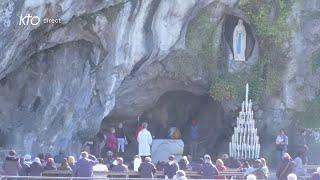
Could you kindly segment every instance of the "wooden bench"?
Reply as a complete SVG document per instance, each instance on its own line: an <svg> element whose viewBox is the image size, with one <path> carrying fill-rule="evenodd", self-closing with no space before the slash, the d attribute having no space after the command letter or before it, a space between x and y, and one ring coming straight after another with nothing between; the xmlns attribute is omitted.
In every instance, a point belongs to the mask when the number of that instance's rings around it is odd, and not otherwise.
<svg viewBox="0 0 320 180"><path fill-rule="evenodd" d="M94 177L127 177L125 178L134 177L139 177L140 175L140 173L132 170L130 170L125 172L105 171L94 171ZM51 177L72 177L72 172L70 171L54 170L50 170L48 171L44 171L42 175L44 176ZM244 173L236 170L227 170L218 174L221 176L244 178ZM186 176L190 178L200 178L202 175L197 171L190 171L186 170ZM155 177L164 177L164 172L162 171L157 171L155 175Z"/></svg>

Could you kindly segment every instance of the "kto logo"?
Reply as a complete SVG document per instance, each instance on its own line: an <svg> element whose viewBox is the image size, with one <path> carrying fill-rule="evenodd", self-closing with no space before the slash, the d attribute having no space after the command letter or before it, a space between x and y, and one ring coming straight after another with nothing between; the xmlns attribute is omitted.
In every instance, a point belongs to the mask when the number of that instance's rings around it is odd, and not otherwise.
<svg viewBox="0 0 320 180"><path fill-rule="evenodd" d="M19 25L30 25L28 24L34 25L38 25L40 22L41 21L39 17L37 16L32 16L29 14L25 16L24 16L21 14L20 16Z"/></svg>

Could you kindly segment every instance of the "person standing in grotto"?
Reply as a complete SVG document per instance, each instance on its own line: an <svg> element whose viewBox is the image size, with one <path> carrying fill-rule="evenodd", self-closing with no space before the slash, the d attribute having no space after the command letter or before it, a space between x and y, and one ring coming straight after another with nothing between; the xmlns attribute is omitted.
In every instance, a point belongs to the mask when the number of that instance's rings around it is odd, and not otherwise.
<svg viewBox="0 0 320 180"><path fill-rule="evenodd" d="M94 155L97 157L105 157L107 151L106 151L104 146L105 144L106 137L104 133L103 134L103 129L100 129L98 133L95 135L94 140Z"/></svg>
<svg viewBox="0 0 320 180"><path fill-rule="evenodd" d="M151 151L150 147L152 143L152 138L151 133L147 130L148 124L145 122L141 124L143 129L138 133L137 140L139 145L138 146L139 155L142 159L143 162L145 158L146 157L150 157L151 155Z"/></svg>
<svg viewBox="0 0 320 180"><path fill-rule="evenodd" d="M285 133L284 129L282 129L284 128L280 129L279 134L277 136L275 144L276 142L276 148L279 152L279 157L281 161L282 158L284 153L287 153L288 141L288 137Z"/></svg>
<svg viewBox="0 0 320 180"><path fill-rule="evenodd" d="M190 153L193 159L196 159L197 152L199 141L199 139L198 124L197 120L193 119L191 122L190 130L189 134L190 140Z"/></svg>
<svg viewBox="0 0 320 180"><path fill-rule="evenodd" d="M112 151L113 153L114 154L115 154L116 156L118 147L117 140L115 133L115 128L112 127L110 130L110 132L107 137L106 144L106 148L108 151Z"/></svg>
<svg viewBox="0 0 320 180"><path fill-rule="evenodd" d="M118 145L118 152L123 154L125 151L126 138L125 133L123 126L123 124L124 123L120 122L117 129L116 130L116 134Z"/></svg>
<svg viewBox="0 0 320 180"><path fill-rule="evenodd" d="M298 141L297 140L297 145L299 148L297 154L299 154L303 164L307 164L308 162L308 156L307 158L308 151L309 147L308 149L306 134L306 130L302 129L304 130L301 130L299 134L297 139Z"/></svg>

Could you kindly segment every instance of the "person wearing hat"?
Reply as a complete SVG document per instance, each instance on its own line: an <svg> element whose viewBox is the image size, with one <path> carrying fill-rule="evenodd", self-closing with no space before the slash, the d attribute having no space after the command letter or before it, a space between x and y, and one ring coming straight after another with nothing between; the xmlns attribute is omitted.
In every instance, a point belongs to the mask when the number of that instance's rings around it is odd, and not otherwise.
<svg viewBox="0 0 320 180"><path fill-rule="evenodd" d="M214 177L218 175L218 170L214 164L212 163L210 155L206 154L204 157L204 163L201 170L202 178L203 179L214 179Z"/></svg>
<svg viewBox="0 0 320 180"><path fill-rule="evenodd" d="M196 159L197 152L199 141L199 139L198 124L197 120L193 119L191 122L190 130L189 134L190 142L190 153L193 159Z"/></svg>
<svg viewBox="0 0 320 180"><path fill-rule="evenodd" d="M3 166L4 174L8 176L18 176L21 168L20 160L19 159L16 155L16 152L14 150L10 150L8 155L5 159Z"/></svg>
<svg viewBox="0 0 320 180"><path fill-rule="evenodd" d="M165 177L170 179L174 178L174 175L175 177L177 171L179 170L179 166L178 163L176 163L174 155L170 155L168 159L170 160L164 165L164 175Z"/></svg>
<svg viewBox="0 0 320 180"><path fill-rule="evenodd" d="M33 162L30 166L30 170L29 175L32 176L41 176L44 169L44 167L42 165L40 158L36 157Z"/></svg>

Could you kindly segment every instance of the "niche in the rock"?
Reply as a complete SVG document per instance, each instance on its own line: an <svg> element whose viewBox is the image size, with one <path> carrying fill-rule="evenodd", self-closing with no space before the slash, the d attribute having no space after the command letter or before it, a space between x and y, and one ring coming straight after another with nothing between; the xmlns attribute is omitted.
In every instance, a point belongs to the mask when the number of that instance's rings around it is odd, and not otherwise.
<svg viewBox="0 0 320 180"><path fill-rule="evenodd" d="M198 122L199 136L200 136L198 152L199 157L205 153L216 155L220 153L226 153L227 145L232 134L232 119L228 119L220 102L215 101L208 95L198 95L185 91L170 91L172 92L167 92L161 96L153 107L144 111L141 117L141 121L145 121L149 123L149 129L155 138L168 138L169 127L178 127L181 132L181 137L185 144L184 154L189 154L189 131L192 119L196 119Z"/></svg>
<svg viewBox="0 0 320 180"><path fill-rule="evenodd" d="M224 29L223 27L224 34L223 32L224 39L227 44L228 47L231 51L233 54L233 32L240 18L232 15L226 15L224 23ZM255 43L255 39L251 28L249 24L244 20L243 19L243 23L246 31L246 45L245 56L247 60L251 55L254 48Z"/></svg>

